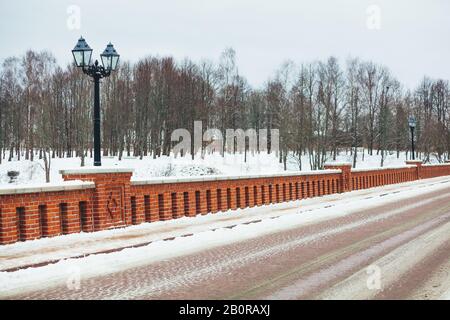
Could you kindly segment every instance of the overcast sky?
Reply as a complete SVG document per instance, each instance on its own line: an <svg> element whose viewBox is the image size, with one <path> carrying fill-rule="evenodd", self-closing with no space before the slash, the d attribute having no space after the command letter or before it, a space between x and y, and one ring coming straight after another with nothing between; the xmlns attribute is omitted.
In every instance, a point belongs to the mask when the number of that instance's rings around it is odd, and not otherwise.
<svg viewBox="0 0 450 320"><path fill-rule="evenodd" d="M255 87L261 86L287 58L298 64L325 58L331 55L337 56L343 64L349 56L372 60L386 65L406 87L414 88L425 74L431 77L450 79L450 1L446 0L291 0L127 0L38 0L0 0L0 59L13 55L22 55L27 49L50 50L62 65L70 62L72 57L70 52L80 35L84 36L97 56L111 40L123 59L133 61L148 55L171 55L178 59L189 57L197 61L204 58L217 61L222 51L227 47L233 47L237 54L237 61L240 73ZM80 12L79 21L76 14L79 8Z"/></svg>

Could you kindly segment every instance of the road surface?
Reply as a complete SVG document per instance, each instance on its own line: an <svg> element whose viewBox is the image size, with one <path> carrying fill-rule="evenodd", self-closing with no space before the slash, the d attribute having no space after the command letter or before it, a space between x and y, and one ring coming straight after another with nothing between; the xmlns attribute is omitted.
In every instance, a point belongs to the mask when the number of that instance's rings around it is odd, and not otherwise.
<svg viewBox="0 0 450 320"><path fill-rule="evenodd" d="M100 276L83 279L76 291L65 283L49 286L42 285L40 290L31 290L5 297L19 299L268 299L437 299L450 289L450 184L444 188L429 192L426 187L421 194L386 203L382 201L377 206L366 209L362 208L348 215L296 225L285 230L268 233L251 238L157 261Z"/></svg>

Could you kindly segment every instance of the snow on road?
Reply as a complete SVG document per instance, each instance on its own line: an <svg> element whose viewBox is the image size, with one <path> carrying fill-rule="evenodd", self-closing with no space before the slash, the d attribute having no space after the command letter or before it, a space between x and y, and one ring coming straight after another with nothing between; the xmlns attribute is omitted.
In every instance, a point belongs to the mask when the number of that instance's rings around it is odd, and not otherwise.
<svg viewBox="0 0 450 320"><path fill-rule="evenodd" d="M379 255L385 250L389 250L394 248L404 242L411 241L405 245L409 248L406 260L402 260L401 269L398 264L392 263L392 259L398 256L404 257L398 253L402 248L396 250L395 255L391 254L382 258L383 261L376 262L372 265L381 270L380 266L384 266L383 273L396 279L398 278L401 271L406 272L411 264L418 263L429 253L430 247L422 244L423 240L419 239L414 242L414 238L420 236L423 232L431 229L447 221L450 217L450 212L448 213L388 239L374 246L350 256L336 264L329 267L305 279L302 279L279 291L268 297L268 299L279 300L293 299L297 297L299 292L304 292L309 290L322 284L326 284L357 265L363 265L373 257ZM340 287L328 295L333 298L345 299L356 298L362 299L367 297L367 269L364 269L365 274L361 275L362 271L357 275L361 278L356 282L354 278L348 279L350 289ZM447 223L436 231L434 235L435 245L440 245L442 240L450 232L450 223ZM352 286L356 283L362 286L363 295L357 296L357 290ZM343 293L350 295L345 297ZM378 291L374 290L372 292L376 293ZM395 214L391 211L390 215ZM385 263L386 259L389 263Z"/></svg>
<svg viewBox="0 0 450 320"><path fill-rule="evenodd" d="M381 258L371 263L371 268L363 268L348 278L322 293L318 298L323 299L332 299L338 297L341 299L360 299L375 298L378 292L377 290L367 290L367 283L368 275L374 271L380 271L380 283L385 289L395 282L403 276L407 276L412 265L419 265L428 258L427 256L436 251L444 244L442 240L447 238L450 233L450 223L445 223L430 232L417 236L420 229L425 229L434 224L442 223L442 218L450 216L450 211L448 214L439 217L394 237L379 245L379 247L392 244L397 241L402 237L410 237L410 241L400 246ZM450 279L443 279L441 277L426 287L437 287L436 283L448 289L450 294ZM430 298L440 298L438 296ZM420 296L416 298L425 298ZM376 246L373 250L377 250Z"/></svg>
<svg viewBox="0 0 450 320"><path fill-rule="evenodd" d="M118 252L92 255L83 258L62 260L57 263L38 268L31 268L10 272L0 272L0 298L39 288L65 284L74 274L79 274L83 279L110 274L160 261L163 261L216 247L234 243L293 228L348 215L362 210L366 210L402 200L445 189L450 186L450 177L437 178L353 192L340 195L334 195L282 204L253 208L218 214L141 225L119 230L111 230L90 234L79 234L7 245L0 248L0 264L2 269L38 261L44 261L88 253L120 246L126 246L153 241L149 244L138 248L129 248ZM413 203L407 206L348 224L344 226L296 240L290 243L272 247L254 254L264 256L279 252L301 243L306 244L321 237L328 237L338 233L343 233L371 222L387 219L400 211L417 208L446 196L446 194L429 199ZM242 263L243 259L257 258L246 255L224 260L224 264ZM211 272L210 266L205 269L192 270L198 278L203 271L205 275ZM175 237L173 241L159 241L170 236ZM187 237L180 236L190 233L194 235ZM168 286L165 279L161 285ZM258 223L247 223L260 220Z"/></svg>

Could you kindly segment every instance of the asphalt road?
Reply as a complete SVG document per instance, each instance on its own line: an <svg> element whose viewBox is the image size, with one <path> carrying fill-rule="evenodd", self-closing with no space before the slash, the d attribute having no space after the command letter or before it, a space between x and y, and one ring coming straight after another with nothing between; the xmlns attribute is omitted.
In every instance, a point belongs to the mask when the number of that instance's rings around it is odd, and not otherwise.
<svg viewBox="0 0 450 320"><path fill-rule="evenodd" d="M64 284L18 295L9 298L30 299L337 299L436 299L450 289L450 187L433 192L425 192L421 195L357 212L341 217L294 227L286 231L273 233L238 242L168 259L106 275L82 280L79 290L71 290Z"/></svg>

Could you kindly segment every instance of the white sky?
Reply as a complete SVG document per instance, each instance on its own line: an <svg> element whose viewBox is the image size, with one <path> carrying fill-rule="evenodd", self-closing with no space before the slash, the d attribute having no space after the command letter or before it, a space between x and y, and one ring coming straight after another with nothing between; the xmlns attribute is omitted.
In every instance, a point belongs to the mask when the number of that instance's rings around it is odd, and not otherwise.
<svg viewBox="0 0 450 320"><path fill-rule="evenodd" d="M344 63L347 57L356 56L387 65L395 76L407 87L414 88L425 74L434 78L450 79L450 1L446 0L291 0L121 0L37 0L0 0L0 59L13 55L21 55L28 49L48 49L56 56L60 64L67 64L72 58L70 51L82 34L94 51L97 57L109 41L113 43L123 59L133 61L148 55L171 55L178 59L189 57L196 61L204 58L217 61L222 51L230 46L236 50L239 69L253 87L261 86L285 60L290 59L296 63L307 62L335 55ZM367 28L368 14L366 10L371 5L379 5L381 22L379 31ZM66 12L71 4L81 8L81 29L68 28L67 23L70 15Z"/></svg>

